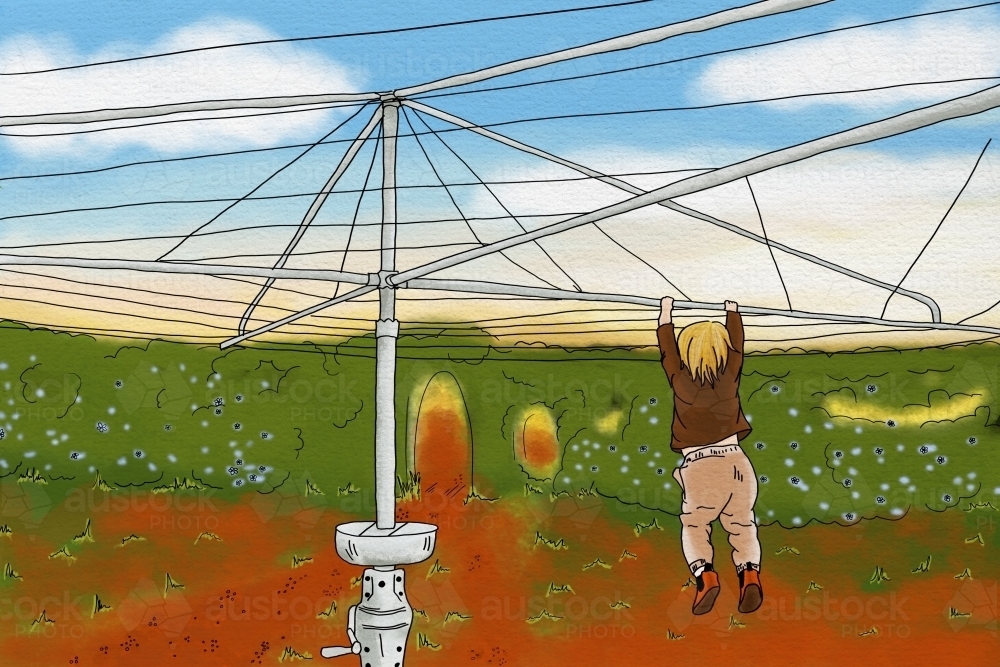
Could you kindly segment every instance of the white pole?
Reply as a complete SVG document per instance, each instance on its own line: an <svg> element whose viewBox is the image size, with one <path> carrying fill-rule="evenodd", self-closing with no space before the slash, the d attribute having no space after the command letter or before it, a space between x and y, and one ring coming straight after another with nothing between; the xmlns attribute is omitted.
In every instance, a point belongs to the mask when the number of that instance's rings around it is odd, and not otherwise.
<svg viewBox="0 0 1000 667"><path fill-rule="evenodd" d="M660 205L685 215L711 224L844 275L916 300L928 307L933 321L941 322L940 308L934 299L926 295L892 285L841 266L819 257L763 237L733 224L666 199ZM605 174L492 131L453 115L411 100L404 100L403 104L416 110L521 151L547 160L594 178L602 182L635 195L644 195L647 191L620 179Z"/></svg>
<svg viewBox="0 0 1000 667"><path fill-rule="evenodd" d="M108 270L128 270L141 272L204 275L227 275L272 278L345 282L362 285L378 283L378 275L329 270L299 269L274 269L270 268L188 262L103 259L49 256L28 256L0 254L0 265L48 266Z"/></svg>
<svg viewBox="0 0 1000 667"><path fill-rule="evenodd" d="M379 529L392 529L395 525L396 430L395 407L395 378L396 346L400 322L395 318L395 288L384 282L379 289L380 299L379 319L376 329L375 482L376 524ZM381 265L380 276L395 271L396 201L395 176L399 102L394 99L383 102L383 157Z"/></svg>
<svg viewBox="0 0 1000 667"><path fill-rule="evenodd" d="M590 213L546 226L474 249L457 253L433 262L404 271L390 278L390 282L398 284L484 256L587 224L596 222L670 199L705 190L833 150L863 144L904 133L955 118L970 116L1000 107L1000 86L994 86L979 92L870 123L793 146L768 153L722 168L687 178Z"/></svg>
<svg viewBox="0 0 1000 667"><path fill-rule="evenodd" d="M763 0L744 6L730 9L682 22L629 34L547 54L527 58L463 74L451 76L429 83L395 90L396 97L408 97L442 89L471 84L551 64L588 56L629 49L658 42L679 35L700 32L735 23L801 9L826 3L831 0Z"/></svg>
<svg viewBox="0 0 1000 667"><path fill-rule="evenodd" d="M633 295L581 292L548 288L541 288L480 281L432 279L412 279L400 284L402 288L505 295L515 297L621 303L652 307L659 307L660 299ZM1000 328L971 325L930 322L886 320L880 318L794 310L786 310L740 305L740 312L748 314L809 319L858 324L867 324L917 329L966 331L1000 335ZM673 305L679 309L710 310L723 310L725 304L676 300Z"/></svg>
<svg viewBox="0 0 1000 667"><path fill-rule="evenodd" d="M325 104L373 101L380 98L377 93L361 93L357 94L334 94L199 101L139 107L13 116L0 116L0 126L8 127L15 126L49 124L74 124L148 118L185 113L208 111L224 111L242 109L258 109L281 108Z"/></svg>

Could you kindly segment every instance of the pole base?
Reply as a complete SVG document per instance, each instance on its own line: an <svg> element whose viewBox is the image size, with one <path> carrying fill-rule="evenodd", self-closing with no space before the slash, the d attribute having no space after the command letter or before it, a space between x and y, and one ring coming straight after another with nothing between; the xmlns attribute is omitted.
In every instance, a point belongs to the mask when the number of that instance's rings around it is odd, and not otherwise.
<svg viewBox="0 0 1000 667"><path fill-rule="evenodd" d="M351 645L347 647L324 647L321 651L321 657L328 658L357 654L363 667L403 667L407 639L412 622L412 609L405 596L405 572L401 569L365 569L362 584L362 598L360 603L351 607L349 611L347 632Z"/></svg>
<svg viewBox="0 0 1000 667"><path fill-rule="evenodd" d="M433 553L436 542L437 525L413 522L409 523L398 523L391 529L379 529L374 521L344 523L337 526L335 542L338 555L347 563L368 567L393 567L418 563L428 559Z"/></svg>

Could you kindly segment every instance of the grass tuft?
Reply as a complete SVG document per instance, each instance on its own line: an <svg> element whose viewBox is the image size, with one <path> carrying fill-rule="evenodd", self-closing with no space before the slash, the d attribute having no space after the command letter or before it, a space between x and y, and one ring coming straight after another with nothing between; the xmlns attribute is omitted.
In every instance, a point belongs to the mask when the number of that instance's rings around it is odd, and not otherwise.
<svg viewBox="0 0 1000 667"><path fill-rule="evenodd" d="M428 648L435 651L440 650L441 646L442 645L433 643L424 633L418 633L416 640L417 649Z"/></svg>
<svg viewBox="0 0 1000 667"><path fill-rule="evenodd" d="M477 500L491 503L496 502L502 498L500 496L492 498L484 496L477 491L473 486L463 503L466 504L473 500Z"/></svg>
<svg viewBox="0 0 1000 667"><path fill-rule="evenodd" d="M606 563L599 557L593 561L583 566L583 571L586 571L595 567L601 567L605 569L611 569L611 565Z"/></svg>
<svg viewBox="0 0 1000 667"><path fill-rule="evenodd" d="M525 621L529 624L534 624L544 619L548 619L554 622L561 620L565 617L551 614L547 610L543 609L540 613L534 616L529 616Z"/></svg>
<svg viewBox="0 0 1000 667"><path fill-rule="evenodd" d="M152 489L153 494L169 493L178 490L203 490L205 487L201 484L186 477L180 478L175 477L171 483L157 486Z"/></svg>
<svg viewBox="0 0 1000 667"><path fill-rule="evenodd" d="M881 566L876 566L876 567L868 583L879 584L885 581L889 581L890 579Z"/></svg>
<svg viewBox="0 0 1000 667"><path fill-rule="evenodd" d="M442 573L446 573L450 572L450 568L445 567L440 564L439 559L436 559L430 568L426 576L427 580L428 579L435 574Z"/></svg>
<svg viewBox="0 0 1000 667"><path fill-rule="evenodd" d="M196 546L200 540L204 539L208 541L223 541L221 537L212 532L206 531L198 535L194 543Z"/></svg>
<svg viewBox="0 0 1000 667"><path fill-rule="evenodd" d="M354 486L352 482L349 481L345 487L338 487L337 494L339 496L343 496L355 494L359 493L360 489Z"/></svg>
<svg viewBox="0 0 1000 667"><path fill-rule="evenodd" d="M165 596L170 590L175 589L183 589L184 585L174 580L169 573L166 573L165 579L164 592Z"/></svg>
<svg viewBox="0 0 1000 667"><path fill-rule="evenodd" d="M571 585L567 584L563 585L557 585L553 582L550 582L544 597L548 597L553 594L565 593L569 593L576 594Z"/></svg>
<svg viewBox="0 0 1000 667"><path fill-rule="evenodd" d="M421 497L420 472L407 471L406 479L397 476L396 481L399 491L396 498L404 502L414 500L420 501ZM349 482L347 489L351 487ZM340 494L338 489L338 495Z"/></svg>
<svg viewBox="0 0 1000 667"><path fill-rule="evenodd" d="M54 552L48 556L49 560L54 559L61 558L66 560L68 565L73 563L76 559L68 550L65 546L58 550L59 551Z"/></svg>
<svg viewBox="0 0 1000 667"><path fill-rule="evenodd" d="M984 502L970 502L969 506L963 511L968 512L978 509L990 509L994 511L999 511L989 500Z"/></svg>
<svg viewBox="0 0 1000 667"><path fill-rule="evenodd" d="M72 541L79 543L85 542L89 542L93 543L94 541L91 530L91 520L88 518L86 522L85 528L83 532L73 537Z"/></svg>
<svg viewBox="0 0 1000 667"><path fill-rule="evenodd" d="M638 523L635 524L634 532L636 536L640 536L642 532L655 529L662 531L663 529L658 523L657 519L655 516L650 522L646 524Z"/></svg>
<svg viewBox="0 0 1000 667"><path fill-rule="evenodd" d="M108 611L112 609L111 605L104 604L96 593L94 596L94 604L92 610L91 618L92 618L99 613Z"/></svg>
<svg viewBox="0 0 1000 667"><path fill-rule="evenodd" d="M533 545L533 549L540 543L554 550L568 550L569 547L566 545L564 539L554 540L545 538L541 533L536 531L535 539Z"/></svg>
<svg viewBox="0 0 1000 667"><path fill-rule="evenodd" d="M146 538L133 533L125 537L120 541L119 548L124 546L131 542L146 541Z"/></svg>
<svg viewBox="0 0 1000 667"><path fill-rule="evenodd" d="M46 611L44 608L38 618L32 621L31 626L29 630L29 634L33 632L38 628L47 625L54 625L56 621L48 618Z"/></svg>
<svg viewBox="0 0 1000 667"><path fill-rule="evenodd" d="M313 562L313 557L299 557L293 554L292 563L292 568L294 569Z"/></svg>
<svg viewBox="0 0 1000 667"><path fill-rule="evenodd" d="M17 480L18 484L25 482L31 482L44 485L48 484L47 480L44 477L36 468L32 467L21 473Z"/></svg>
<svg viewBox="0 0 1000 667"><path fill-rule="evenodd" d="M472 615L466 615L456 611L448 611L442 623L442 627L451 621L458 621L462 622L467 621L472 619Z"/></svg>
<svg viewBox="0 0 1000 667"><path fill-rule="evenodd" d="M308 652L301 653L289 646L284 647L282 654L279 657L279 662L283 662L286 660L292 661L297 660L312 660L312 655Z"/></svg>
<svg viewBox="0 0 1000 667"><path fill-rule="evenodd" d="M116 490L116 488L109 485L103 478L99 470L98 469L95 482L93 486L93 490L99 490L109 492Z"/></svg>
<svg viewBox="0 0 1000 667"><path fill-rule="evenodd" d="M911 570L911 573L928 572L931 564L932 556L928 555L926 559L917 565L916 567Z"/></svg>

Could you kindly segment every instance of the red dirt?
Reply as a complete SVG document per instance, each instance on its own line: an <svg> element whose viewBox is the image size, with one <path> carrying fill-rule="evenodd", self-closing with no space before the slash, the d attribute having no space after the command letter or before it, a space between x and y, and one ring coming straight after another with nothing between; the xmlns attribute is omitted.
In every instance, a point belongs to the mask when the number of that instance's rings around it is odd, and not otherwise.
<svg viewBox="0 0 1000 667"><path fill-rule="evenodd" d="M714 535L723 590L712 613L694 618L676 519L660 514L658 526L635 533L648 516L597 498L513 497L464 503L464 493L431 493L399 505L400 516L439 524L438 546L432 561L408 567L408 596L416 610L407 657L408 666L470 664L543 666L628 664L835 665L845 664L997 665L995 545L965 544L968 535L995 529L995 519L975 514L915 512L898 522L879 521L848 527L762 528L764 604L756 614L737 614L736 574L726 565L729 550L721 530ZM76 490L45 519L45 533L0 537L2 556L22 576L0 587L0 648L6 665L207 665L276 664L285 647L317 657L321 646L344 644L346 611L361 591L350 583L362 571L339 560L331 542L336 523L355 518L340 498L247 495L236 505L190 491L162 494L90 491ZM416 434L423 481L447 486L467 465L467 424L443 405L426 411ZM95 543L73 542L89 518ZM891 577L881 584L868 583L877 564ZM65 545L76 560L72 562L47 557ZM92 616L94 594L113 609ZM911 572L930 553L934 558L929 572ZM167 576L184 587L164 591ZM31 624L44 610L51 623ZM121 545L122 538L133 534L146 538ZM293 569L293 556L313 559ZM208 530L222 541L196 538ZM967 567L975 579L954 578ZM447 571L428 574L434 561ZM811 581L822 587L807 593Z"/></svg>
<svg viewBox="0 0 1000 667"><path fill-rule="evenodd" d="M606 664L644 656L736 664L836 664L855 659L870 664L956 664L996 664L995 581L957 581L953 575L968 566L976 576L990 574L989 547L963 545L961 524L927 513L869 529L859 542L849 530L821 527L792 531L764 529L766 603L755 615L736 615L735 576L718 559L724 587L712 613L696 619L689 614L691 591L679 588L686 578L673 525L636 536L631 525L610 516L603 504L576 499L446 502L440 499L406 504L411 519L432 519L441 526L436 559L450 571L428 577L429 562L408 568L410 602L428 616L415 618L407 664L576 665ZM94 544L68 543L77 560L70 564L46 557L64 544L15 533L6 552L22 579L5 588L3 644L6 665L117 664L274 664L285 646L316 656L321 645L342 643L345 611L359 593L349 583L361 571L338 560L329 539L337 522L347 517L326 507L311 528L293 514L265 522L249 503L229 505L210 500L203 511L186 511L175 502L165 510L143 507L140 493L127 511L91 513ZM933 560L931 573L910 573L914 559L900 553L900 539L932 544L942 539L958 546ZM948 622L947 608L973 602L980 591L988 597L975 616ZM882 587L865 584L876 562L892 576ZM94 593L114 609L90 618ZM534 543L536 530L546 539L564 539L567 550ZM42 607L55 624L30 629ZM166 573L185 587L162 594ZM794 544L801 554L772 555L779 545ZM224 540L193 542L206 527ZM339 609L329 620L315 617L334 601ZM440 649L416 648L418 632ZM581 569L599 556L612 568ZM561 619L526 622L543 610ZM550 582L573 590L545 596ZM122 537L134 533L147 539L117 546ZM458 612L472 619L443 622L447 612ZM293 570L292 554L314 559ZM823 585L822 591L805 592L810 580ZM728 627L731 613L746 627ZM626 549L638 558L618 560ZM875 626L878 636L858 636ZM993 632L984 624L993 613ZM670 641L668 631L684 638Z"/></svg>

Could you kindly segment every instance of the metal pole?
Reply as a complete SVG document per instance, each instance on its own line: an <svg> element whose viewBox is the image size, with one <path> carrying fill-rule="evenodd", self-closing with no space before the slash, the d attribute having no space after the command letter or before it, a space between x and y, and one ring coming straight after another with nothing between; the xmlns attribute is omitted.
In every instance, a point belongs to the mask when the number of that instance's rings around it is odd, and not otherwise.
<svg viewBox="0 0 1000 667"><path fill-rule="evenodd" d="M409 289L436 290L490 294L543 299L590 301L621 303L652 307L659 307L661 299L632 295L584 292L523 286L481 281L433 279L418 279L405 280L399 287ZM793 310L786 310L740 305L740 312L753 315L763 315L859 324L866 324L916 329L966 331L1000 335L1000 328L956 323L904 321L861 316ZM723 310L724 304L675 300L674 308L693 310Z"/></svg>
<svg viewBox="0 0 1000 667"><path fill-rule="evenodd" d="M337 281L362 285L377 284L379 277L375 274L367 274L320 269L283 269L190 262L101 259L49 256L28 256L5 254L0 254L0 265L47 266L109 270L125 270L156 273L166 273L200 275L227 275L298 280Z"/></svg>
<svg viewBox="0 0 1000 667"><path fill-rule="evenodd" d="M396 351L399 323L395 316L395 289L383 280L379 290L380 299L379 318L376 328L376 381L375 478L376 524L379 529L392 529L395 525L396 426L395 417L395 373ZM383 101L383 144L382 227L380 277L395 271L396 203L395 176L399 101L393 99Z"/></svg>
<svg viewBox="0 0 1000 667"><path fill-rule="evenodd" d="M8 127L27 125L54 124L74 124L148 118L184 113L208 111L224 111L242 109L268 109L331 104L367 102L379 99L378 93L359 93L357 94L331 94L200 101L149 106L112 109L0 117L0 126Z"/></svg>
<svg viewBox="0 0 1000 667"><path fill-rule="evenodd" d="M824 4L830 0L764 0L669 25L641 31L555 52L523 59L463 74L451 76L428 83L395 90L396 97L407 97L452 87L466 85L551 64L588 56L630 49L643 45L656 43L675 36L700 32L727 25Z"/></svg>
<svg viewBox="0 0 1000 667"><path fill-rule="evenodd" d="M395 176L399 101L390 95L382 99L383 127L383 157L381 267L379 274L380 313L376 328L375 496L376 502L376 521L349 522L338 526L335 539L338 553L346 563L365 566L360 603L349 608L347 630L350 646L328 646L321 649L321 657L328 658L352 654L361 656L364 667L403 667L408 635L413 619L413 610L406 598L404 565L422 562L432 555L436 539L437 526L422 523L395 521L396 426L395 413L395 360L399 323L395 318L395 288L386 280L395 270L396 203Z"/></svg>

